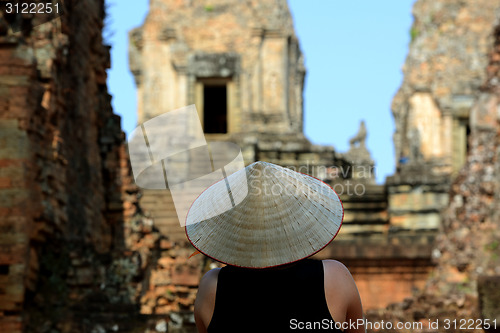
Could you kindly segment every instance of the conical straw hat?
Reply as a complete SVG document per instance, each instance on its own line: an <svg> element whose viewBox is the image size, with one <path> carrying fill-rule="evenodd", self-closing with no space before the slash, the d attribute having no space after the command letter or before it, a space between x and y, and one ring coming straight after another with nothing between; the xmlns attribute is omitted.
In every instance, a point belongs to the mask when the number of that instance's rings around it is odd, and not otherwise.
<svg viewBox="0 0 500 333"><path fill-rule="evenodd" d="M269 163L259 161L252 164L208 188L197 198L188 212L186 224L186 234L192 245L202 253L216 260L230 265L253 268L263 268L287 264L307 257L319 251L332 241L340 229L343 218L343 208L339 197L331 187L316 178ZM243 192L247 194L237 204L222 212L217 210L220 202L227 200L228 193L234 194ZM245 175L247 182L240 181Z"/></svg>

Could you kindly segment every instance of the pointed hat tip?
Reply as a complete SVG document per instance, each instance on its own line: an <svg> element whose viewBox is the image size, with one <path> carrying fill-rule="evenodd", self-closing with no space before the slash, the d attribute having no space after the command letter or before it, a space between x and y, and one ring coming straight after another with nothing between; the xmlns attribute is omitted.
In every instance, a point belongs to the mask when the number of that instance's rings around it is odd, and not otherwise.
<svg viewBox="0 0 500 333"><path fill-rule="evenodd" d="M261 170L265 167L271 164L263 161L256 161L248 166L248 169L254 169Z"/></svg>

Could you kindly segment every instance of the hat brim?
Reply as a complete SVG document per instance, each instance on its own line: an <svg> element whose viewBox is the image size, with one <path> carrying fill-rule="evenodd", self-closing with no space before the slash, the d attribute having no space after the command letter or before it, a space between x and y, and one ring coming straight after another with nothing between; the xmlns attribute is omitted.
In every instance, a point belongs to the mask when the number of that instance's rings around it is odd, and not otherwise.
<svg viewBox="0 0 500 333"><path fill-rule="evenodd" d="M220 262L235 266L251 268L267 268L292 263L308 257L322 250L335 238L341 227L344 214L342 203L336 192L327 184L312 176L264 162L257 162L206 189L195 201L188 212L185 230L187 238L196 249L208 257ZM247 185L247 195L232 207L218 214L214 214L215 208L221 202L227 199L229 188L229 194L244 190ZM235 181L243 174L248 182ZM228 184L234 185L228 188Z"/></svg>

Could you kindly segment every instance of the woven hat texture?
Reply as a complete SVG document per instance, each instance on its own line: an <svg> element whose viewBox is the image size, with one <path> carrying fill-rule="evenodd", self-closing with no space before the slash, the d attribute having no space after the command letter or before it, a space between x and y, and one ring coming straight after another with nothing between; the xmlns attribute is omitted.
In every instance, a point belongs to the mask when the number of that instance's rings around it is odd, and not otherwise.
<svg viewBox="0 0 500 333"><path fill-rule="evenodd" d="M236 266L255 268L263 268L287 264L310 256L323 248L332 241L340 229L343 218L343 208L339 197L331 187L316 178L269 163L260 161L252 164L208 188L197 198L188 212L186 224L186 234L192 245L202 253L218 261ZM228 194L246 193L245 197L236 204L222 212L218 211L221 202L227 202ZM244 176L247 181L240 181Z"/></svg>

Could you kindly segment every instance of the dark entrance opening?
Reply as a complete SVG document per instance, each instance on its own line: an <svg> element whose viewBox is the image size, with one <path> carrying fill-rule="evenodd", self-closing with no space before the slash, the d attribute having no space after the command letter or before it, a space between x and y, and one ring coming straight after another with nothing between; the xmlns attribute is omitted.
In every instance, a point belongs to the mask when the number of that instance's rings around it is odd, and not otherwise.
<svg viewBox="0 0 500 333"><path fill-rule="evenodd" d="M203 112L204 128L204 133L227 133L227 90L226 85L209 85L205 84L203 92L204 99L203 104L204 108Z"/></svg>

